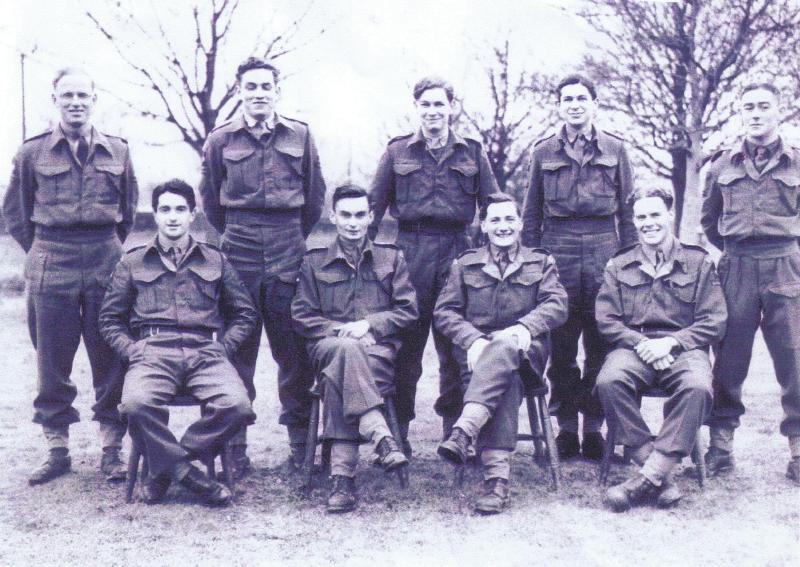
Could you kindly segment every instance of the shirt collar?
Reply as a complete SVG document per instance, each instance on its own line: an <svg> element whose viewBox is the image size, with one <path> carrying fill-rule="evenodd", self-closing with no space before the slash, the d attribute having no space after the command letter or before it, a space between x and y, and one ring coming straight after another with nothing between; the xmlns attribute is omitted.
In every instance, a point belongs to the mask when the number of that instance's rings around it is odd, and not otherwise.
<svg viewBox="0 0 800 567"><path fill-rule="evenodd" d="M337 236L329 246L326 256L323 263L323 267L327 266L336 261L341 260L348 264L348 256L343 248L340 244L340 238ZM369 238L365 238L365 241L361 251L361 258L368 256L366 255L372 256L373 252L373 246L372 242Z"/></svg>
<svg viewBox="0 0 800 567"><path fill-rule="evenodd" d="M746 156L750 156L751 154L748 146L756 147L748 141L744 137L735 147L731 152L730 159L732 163L741 163ZM791 157L785 145L780 137L776 141L768 145L767 147L772 149L774 144L775 144L772 157L778 156L782 158L791 159Z"/></svg>
<svg viewBox="0 0 800 567"><path fill-rule="evenodd" d="M161 247L158 237L158 234L156 233L146 246L145 255L155 253L160 256L169 252L165 250ZM183 253L182 257L184 261L189 258L192 253L197 249L205 258L205 254L202 247L198 246L198 241L190 236L189 242L187 248Z"/></svg>
<svg viewBox="0 0 800 567"><path fill-rule="evenodd" d="M242 116L246 125L248 129L252 129L257 125L258 121L246 114L242 112ZM278 118L277 114L273 112L272 116L268 120L263 121L266 126L269 130L274 130Z"/></svg>
<svg viewBox="0 0 800 567"><path fill-rule="evenodd" d="M464 138L457 133L452 128L448 128L448 138L447 143L443 147L459 145L467 146L467 144ZM422 129L418 129L407 142L407 146L411 146L415 144L419 144L426 145L426 139L422 133Z"/></svg>
<svg viewBox="0 0 800 567"><path fill-rule="evenodd" d="M107 137L95 128L93 126L88 133L88 139L84 138L90 145L101 146L114 158L113 148ZM51 133L48 140L48 149L53 150L60 142L65 141L69 146L70 142L63 131L63 130L59 124Z"/></svg>
<svg viewBox="0 0 800 567"><path fill-rule="evenodd" d="M248 121L249 118L242 112L230 123L235 131L246 129L249 129L251 126ZM291 122L277 113L273 114L272 124L273 130L277 129L279 126L293 131L295 129ZM256 123L253 120L253 125Z"/></svg>
<svg viewBox="0 0 800 567"><path fill-rule="evenodd" d="M496 263L500 261L502 253L506 251L508 252L508 260L512 263L516 261L520 247L519 241L506 250L493 246L490 242L488 245L489 250L493 259Z"/></svg>

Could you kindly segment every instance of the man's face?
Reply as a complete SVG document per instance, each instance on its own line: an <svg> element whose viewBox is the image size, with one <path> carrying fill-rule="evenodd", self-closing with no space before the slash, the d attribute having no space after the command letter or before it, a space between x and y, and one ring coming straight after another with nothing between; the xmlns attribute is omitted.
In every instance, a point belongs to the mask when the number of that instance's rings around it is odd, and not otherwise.
<svg viewBox="0 0 800 567"><path fill-rule="evenodd" d="M94 105L96 101L96 95L90 78L83 74L67 74L62 77L56 85L52 96L52 100L60 112L62 124L73 128L78 129L89 123Z"/></svg>
<svg viewBox="0 0 800 567"><path fill-rule="evenodd" d="M170 192L166 192L159 196L156 210L154 216L159 235L170 240L178 240L188 232L191 224L195 217L195 211L190 210L189 204L183 196Z"/></svg>
<svg viewBox="0 0 800 567"><path fill-rule="evenodd" d="M653 247L659 247L672 232L674 213L668 209L664 200L659 197L646 197L633 202L633 220L640 243Z"/></svg>
<svg viewBox="0 0 800 567"><path fill-rule="evenodd" d="M515 204L511 202L501 202L488 205L486 218L481 223L481 231L486 234L491 244L497 247L504 248L511 247L519 240L522 227L522 222Z"/></svg>
<svg viewBox="0 0 800 567"><path fill-rule="evenodd" d="M365 197L346 197L337 201L335 208L330 214L330 220L336 226L339 237L352 241L357 241L363 238L367 234L367 230L373 219L373 213L370 211L368 199Z"/></svg>
<svg viewBox="0 0 800 567"><path fill-rule="evenodd" d="M253 119L260 121L270 117L273 113L281 91L275 82L273 71L266 69L252 69L242 74L238 87L238 92L245 114Z"/></svg>
<svg viewBox="0 0 800 567"><path fill-rule="evenodd" d="M746 92L740 99L740 112L747 137L756 140L770 141L776 134L781 122L781 118L778 99L773 93L764 89L757 89Z"/></svg>
<svg viewBox="0 0 800 567"><path fill-rule="evenodd" d="M424 133L430 135L437 137L441 136L448 129L450 118L454 111L453 104L448 100L446 92L443 88L432 88L424 91L415 102L415 107L419 115L420 123Z"/></svg>
<svg viewBox="0 0 800 567"><path fill-rule="evenodd" d="M558 104L558 113L561 119L568 125L575 129L579 130L590 127L597 109L597 102L593 99L587 87L581 84L570 84L561 88Z"/></svg>

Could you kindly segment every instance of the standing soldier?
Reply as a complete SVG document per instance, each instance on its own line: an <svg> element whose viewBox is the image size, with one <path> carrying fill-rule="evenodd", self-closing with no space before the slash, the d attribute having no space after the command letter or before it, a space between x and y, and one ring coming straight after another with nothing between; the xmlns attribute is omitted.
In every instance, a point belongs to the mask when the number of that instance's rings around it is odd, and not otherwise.
<svg viewBox="0 0 800 567"><path fill-rule="evenodd" d="M523 244L532 247L542 246L552 252L556 260L561 280L569 295L569 316L565 324L552 333L553 354L548 375L553 387L550 404L560 426L556 442L561 459L575 458L581 451L585 458L598 460L602 457L603 439L600 430L603 420L602 406L593 391L597 375L608 349L597 329L594 307L605 264L620 245L627 246L636 242L630 207L626 201L632 189L632 169L622 140L594 127L593 119L598 107L595 85L583 76L573 74L563 79L556 88L558 112L564 123L558 132L538 142L533 150L530 180L523 213ZM578 343L582 334L585 356L583 376L577 364ZM583 413L583 445L578 442L578 412Z"/></svg>
<svg viewBox="0 0 800 567"><path fill-rule="evenodd" d="M280 423L287 426L291 450L289 464L296 467L302 464L310 403L308 390L312 384L312 376L303 340L292 329L290 309L298 272L305 250L305 240L320 217L325 191L316 147L306 124L280 116L274 110L280 94L278 69L260 58L249 58L238 67L236 78L243 114L213 130L205 142L201 194L205 213L210 223L222 234L222 248L249 290L262 318L273 356L278 365L278 390L282 408ZM261 334L258 330L243 343L233 360L248 390L251 400L255 398L254 374ZM238 477L249 469L244 431L233 440L234 470Z"/></svg>
<svg viewBox="0 0 800 567"><path fill-rule="evenodd" d="M126 468L120 457L121 442L126 429L117 411L122 388L123 364L99 334L98 315L107 282L122 253L122 243L132 227L137 204L138 192L126 141L100 132L92 126L90 119L96 99L94 82L83 70L67 68L58 72L54 80L52 100L61 114L58 126L26 141L16 155L11 179L5 197L3 212L9 232L27 253L25 272L28 289L28 320L30 335L37 352L38 390L34 403L34 422L42 425L50 450L48 459L29 476L29 484L39 484L68 472L71 466L68 448L69 425L79 420L78 412L71 406L78 390L70 379L74 357L82 336L89 357L95 391L94 420L99 421L103 451L101 470L109 481L124 480Z"/></svg>
<svg viewBox="0 0 800 567"><path fill-rule="evenodd" d="M426 77L413 87L414 104L419 116L420 128L418 132L391 139L377 169L371 191L375 208L372 232L373 238L388 206L400 225L396 244L403 250L416 291L420 316L416 324L406 331L398 358L403 362L397 370L397 409L406 452L411 453L407 439L408 425L413 418L416 386L422 372L422 358L432 321L433 310L454 258L469 246L465 230L474 219L477 205L485 203L487 197L498 190L486 153L478 141L460 136L450 128L450 118L454 110L454 95L452 86L440 77ZM434 328L434 338L440 366L440 396L436 403L437 412L444 417L445 435L461 410L461 395L457 364L452 359L450 343Z"/></svg>
<svg viewBox="0 0 800 567"><path fill-rule="evenodd" d="M783 419L780 426L781 433L789 438L791 458L786 475L800 485L800 247L800 150L787 146L778 133L780 122L779 93L772 84L752 84L745 87L740 97L740 110L746 135L742 145L717 153L713 158L706 180L701 222L709 241L723 251L718 268L729 310L728 331L721 343L714 365L714 402L710 421L710 447L705 457L710 473L715 474L733 469L733 434L745 410L742 400L742 386L749 368L755 332L761 327L782 391Z"/></svg>

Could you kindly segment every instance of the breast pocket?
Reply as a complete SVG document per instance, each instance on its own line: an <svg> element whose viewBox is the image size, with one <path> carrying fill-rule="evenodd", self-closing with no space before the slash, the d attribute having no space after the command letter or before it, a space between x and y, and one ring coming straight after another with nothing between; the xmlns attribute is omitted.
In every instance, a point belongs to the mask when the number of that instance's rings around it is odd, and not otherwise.
<svg viewBox="0 0 800 567"><path fill-rule="evenodd" d="M767 199L764 208L769 213L778 216L786 216L790 217L797 216L800 211L800 206L798 194L798 186L800 186L800 175L792 171L778 171L773 173L772 177L775 182L766 195Z"/></svg>
<svg viewBox="0 0 800 567"><path fill-rule="evenodd" d="M637 268L635 270L625 271L621 271L618 275L623 312L625 320L641 319L645 305L648 300L651 289L652 280Z"/></svg>
<svg viewBox="0 0 800 567"><path fill-rule="evenodd" d="M567 199L569 187L566 187L570 170L569 164L563 161L546 161L541 164L542 174L542 180L544 192L544 196L547 201L554 202L562 201Z"/></svg>
<svg viewBox="0 0 800 567"><path fill-rule="evenodd" d="M394 272L391 266L381 266L373 270L365 270L362 275L362 279L368 301L372 310L386 310L392 307L393 276Z"/></svg>
<svg viewBox="0 0 800 567"><path fill-rule="evenodd" d="M393 169L395 180L395 199L397 203L407 203L412 200L413 192L413 185L419 182L419 173L423 167L418 161L398 160L393 165Z"/></svg>
<svg viewBox="0 0 800 567"><path fill-rule="evenodd" d="M466 288L466 296L467 300L466 311L466 319L477 326L481 326L489 324L492 318L494 311L494 292L497 282L482 272L466 272L464 275L464 284Z"/></svg>
<svg viewBox="0 0 800 567"><path fill-rule="evenodd" d="M137 293L134 308L137 313L143 318L151 317L168 312L172 306L174 294L167 277L167 273L161 270L144 268L132 271L132 276Z"/></svg>
<svg viewBox="0 0 800 567"><path fill-rule="evenodd" d="M320 297L320 305L322 310L325 314L335 318L344 314L347 306L352 302L352 275L347 273L336 271L319 271L316 275Z"/></svg>
<svg viewBox="0 0 800 567"><path fill-rule="evenodd" d="M587 191L590 196L596 199L615 200L617 192L617 184L618 158L615 156L599 156L592 161L593 165L592 169L594 174L586 185Z"/></svg>
<svg viewBox="0 0 800 567"><path fill-rule="evenodd" d="M300 206L304 203L303 195L303 189L305 174L303 167L303 159L304 151L301 146L287 145L276 145L276 151L282 160L280 169L276 172L279 177L275 180L277 185L281 190L297 196L303 200L299 202L291 201L291 206Z"/></svg>
<svg viewBox="0 0 800 567"><path fill-rule="evenodd" d="M50 205L70 201L70 191L72 183L70 172L72 167L68 164L36 164L34 168L37 185L35 197L36 201L42 204Z"/></svg>
<svg viewBox="0 0 800 567"><path fill-rule="evenodd" d="M477 178L478 168L474 162L460 162L451 165L450 168L454 175L457 186L463 193L471 198L478 192L478 176Z"/></svg>
<svg viewBox="0 0 800 567"><path fill-rule="evenodd" d="M743 190L743 184L738 182L745 177L745 172L733 171L731 172L722 172L718 178L717 183L719 184L723 200L723 216L731 215L740 212L745 208L746 194Z"/></svg>
<svg viewBox="0 0 800 567"><path fill-rule="evenodd" d="M190 266L189 270L191 275L191 279L194 289L189 299L190 306L195 309L205 311L216 309L219 300L221 277L221 269L212 265L201 265L199 266Z"/></svg>
<svg viewBox="0 0 800 567"><path fill-rule="evenodd" d="M258 191L260 187L260 174L254 160L255 149L251 148L231 148L227 147L223 149L222 155L227 174L227 182L225 190L229 197L234 199L242 193L247 194Z"/></svg>
<svg viewBox="0 0 800 567"><path fill-rule="evenodd" d="M505 309L510 313L509 321L515 321L529 312L536 307L539 287L539 285L543 277L542 264L525 264L517 273L512 275L509 279L509 299Z"/></svg>
<svg viewBox="0 0 800 567"><path fill-rule="evenodd" d="M90 192L99 204L119 204L120 198L122 183L122 176L124 172L124 165L112 163L104 164L99 163L94 166L95 171L90 188Z"/></svg>
<svg viewBox="0 0 800 567"><path fill-rule="evenodd" d="M691 274L680 272L676 272L666 277L666 288L668 292L672 308L679 317L679 321L687 326L692 324L694 317L696 282L696 278Z"/></svg>

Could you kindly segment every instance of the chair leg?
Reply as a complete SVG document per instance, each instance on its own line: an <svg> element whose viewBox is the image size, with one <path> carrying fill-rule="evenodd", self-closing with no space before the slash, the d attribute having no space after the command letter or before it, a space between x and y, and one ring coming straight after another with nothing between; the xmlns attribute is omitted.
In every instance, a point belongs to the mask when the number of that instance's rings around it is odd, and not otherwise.
<svg viewBox="0 0 800 567"><path fill-rule="evenodd" d="M397 417L396 410L392 396L388 396L384 398L384 405L386 409L386 414L387 424L393 437L402 450L403 445L403 441ZM408 473L407 466L403 466L398 468L396 472L401 488L405 490L408 486Z"/></svg>
<svg viewBox="0 0 800 567"><path fill-rule="evenodd" d="M132 441L131 446L131 451L129 457L126 481L126 502L131 503L132 501L133 493L137 480L140 459L141 457L141 452L137 444Z"/></svg>
<svg viewBox="0 0 800 567"><path fill-rule="evenodd" d="M544 435L541 424L539 413L537 409L534 395L530 394L526 394L526 401L529 424L534 446L534 463L544 467L547 463Z"/></svg>
<svg viewBox="0 0 800 567"><path fill-rule="evenodd" d="M615 445L616 428L612 420L608 416L606 420L607 426L607 436L604 450L599 472L598 478L600 486L605 486L607 483L607 479L610 467L610 462L614 453Z"/></svg>
<svg viewBox="0 0 800 567"><path fill-rule="evenodd" d="M544 431L549 463L549 467L551 472L553 490L558 491L560 487L561 477L560 467L551 420L546 400L544 395L536 396L541 424Z"/></svg>
<svg viewBox="0 0 800 567"><path fill-rule="evenodd" d="M312 487L312 481L318 434L318 429L320 409L320 401L318 397L313 397L305 448L305 455L302 474L302 489L306 495L310 494Z"/></svg>
<svg viewBox="0 0 800 567"><path fill-rule="evenodd" d="M215 458L213 455L209 458L202 462L206 466L207 474L210 479L216 479L215 464Z"/></svg>
<svg viewBox="0 0 800 567"><path fill-rule="evenodd" d="M224 474L225 482L231 493L235 498L235 483L233 475L232 464L233 462L232 447L230 443L226 442L220 455L221 465Z"/></svg>
<svg viewBox="0 0 800 567"><path fill-rule="evenodd" d="M454 469L453 482L454 486L459 489L463 487L466 465L455 465Z"/></svg>
<svg viewBox="0 0 800 567"><path fill-rule="evenodd" d="M698 430L695 443L691 455L692 460L694 463L697 476L697 481L700 488L702 491L704 489L707 473L706 467L702 452L702 436L700 430Z"/></svg>

